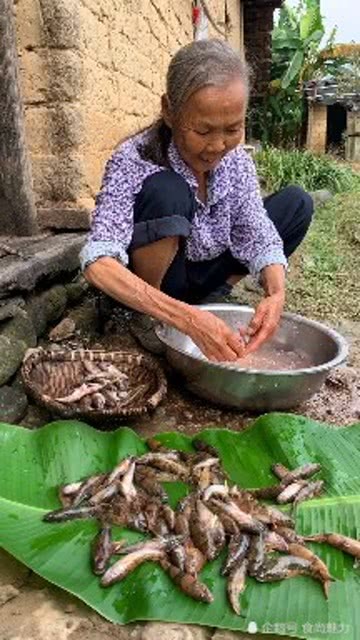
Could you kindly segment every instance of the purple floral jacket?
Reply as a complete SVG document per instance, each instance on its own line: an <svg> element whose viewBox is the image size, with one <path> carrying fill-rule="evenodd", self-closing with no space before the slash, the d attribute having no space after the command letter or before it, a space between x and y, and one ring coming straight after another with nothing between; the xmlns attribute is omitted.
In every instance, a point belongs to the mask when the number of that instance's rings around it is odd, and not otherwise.
<svg viewBox="0 0 360 640"><path fill-rule="evenodd" d="M266 266L273 264L287 264L281 238L264 209L254 163L243 147L238 147L225 156L209 177L207 202L203 203L196 197L196 210L186 242L186 254L189 261L202 261L215 258L229 248L234 258L247 266L251 274L256 275ZM138 147L143 144L146 132L132 137L119 146L107 164L100 192L96 199L96 205L88 238L80 256L82 269L101 257L107 256L116 258L124 265L128 264L128 250L133 234L133 210L135 198L139 192L145 179L164 168L142 159ZM167 156L171 168L185 178L195 195L198 187L196 179L177 151L175 144L171 141Z"/></svg>

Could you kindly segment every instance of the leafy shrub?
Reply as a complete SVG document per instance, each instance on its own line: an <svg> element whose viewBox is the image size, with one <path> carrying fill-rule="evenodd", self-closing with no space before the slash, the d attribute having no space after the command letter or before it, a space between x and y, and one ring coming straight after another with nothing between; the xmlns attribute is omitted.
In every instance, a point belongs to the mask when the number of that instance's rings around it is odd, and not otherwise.
<svg viewBox="0 0 360 640"><path fill-rule="evenodd" d="M332 192L360 191L360 175L356 174L350 167L344 166L326 156L319 156L307 151L295 150L291 151L279 149L272 147L267 147L256 153L255 157L258 173L262 180L266 191L270 192L278 190L290 184L295 184L301 186L308 191L313 191L319 189L326 189Z"/></svg>

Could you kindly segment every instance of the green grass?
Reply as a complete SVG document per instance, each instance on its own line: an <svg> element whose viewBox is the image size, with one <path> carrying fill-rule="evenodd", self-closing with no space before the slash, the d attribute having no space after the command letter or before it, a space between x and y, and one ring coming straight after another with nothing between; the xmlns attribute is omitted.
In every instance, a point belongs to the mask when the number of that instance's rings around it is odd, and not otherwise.
<svg viewBox="0 0 360 640"><path fill-rule="evenodd" d="M313 191L319 189L327 189L334 193L347 192L356 190L360 192L360 176L349 167L340 164L328 156L319 156L306 151L294 150L290 151L268 147L256 154L255 159L258 171L263 181L265 190L271 192L278 190L290 184L296 184L308 191Z"/></svg>
<svg viewBox="0 0 360 640"><path fill-rule="evenodd" d="M360 193L349 193L335 196L327 205L317 209L311 229L299 252L292 257L288 283L287 309L315 318L331 320L345 319L360 320Z"/></svg>
<svg viewBox="0 0 360 640"><path fill-rule="evenodd" d="M336 324L341 318L360 321L360 193L338 194L324 206L317 209L309 232L302 245L290 260L290 269L287 280L287 295L286 310L306 316ZM236 288L232 300L243 304L258 305L259 296L246 290L242 281Z"/></svg>

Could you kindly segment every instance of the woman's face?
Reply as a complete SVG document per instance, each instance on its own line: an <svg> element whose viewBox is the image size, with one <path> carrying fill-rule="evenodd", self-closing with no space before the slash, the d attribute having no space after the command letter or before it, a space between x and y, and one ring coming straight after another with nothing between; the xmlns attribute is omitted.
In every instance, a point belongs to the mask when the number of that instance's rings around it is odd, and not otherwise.
<svg viewBox="0 0 360 640"><path fill-rule="evenodd" d="M200 89L191 96L185 104L179 117L174 121L166 108L163 109L163 116L167 124L171 126L174 141L183 159L190 167L197 176L214 169L224 156L242 142L243 137L247 99L247 92L242 81L238 79L234 79L227 84L219 87L211 86Z"/></svg>

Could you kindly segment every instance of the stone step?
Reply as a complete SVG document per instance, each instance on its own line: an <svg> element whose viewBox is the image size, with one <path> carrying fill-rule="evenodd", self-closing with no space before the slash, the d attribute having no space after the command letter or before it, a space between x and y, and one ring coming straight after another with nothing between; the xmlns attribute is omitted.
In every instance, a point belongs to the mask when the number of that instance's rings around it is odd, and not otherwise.
<svg viewBox="0 0 360 640"><path fill-rule="evenodd" d="M31 291L43 279L49 277L53 278L61 273L75 271L79 266L79 253L85 241L86 233L61 233L57 234L47 234L31 237L8 237L0 236L0 298L10 297L14 291Z"/></svg>

